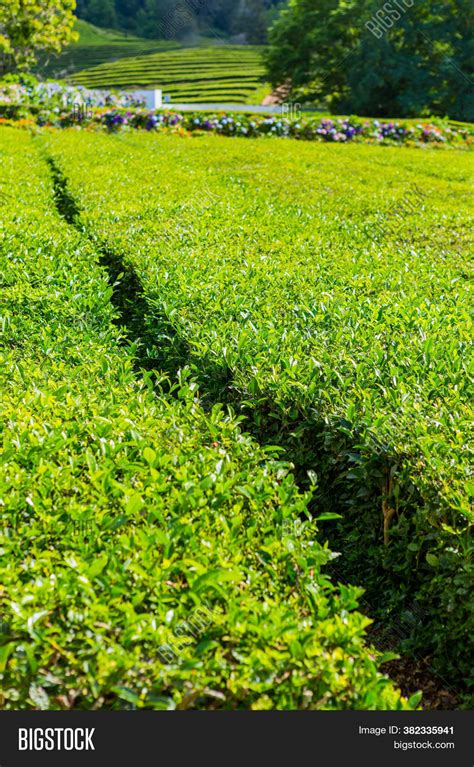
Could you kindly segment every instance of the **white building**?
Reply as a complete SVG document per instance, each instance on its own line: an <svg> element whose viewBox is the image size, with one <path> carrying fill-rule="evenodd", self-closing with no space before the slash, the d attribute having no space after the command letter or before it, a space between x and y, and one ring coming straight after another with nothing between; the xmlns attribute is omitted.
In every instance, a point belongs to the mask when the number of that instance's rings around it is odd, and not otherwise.
<svg viewBox="0 0 474 767"><path fill-rule="evenodd" d="M138 99L145 101L145 108L152 110L159 109L162 107L162 90L158 89L152 89L150 90L138 90L133 92L133 96Z"/></svg>

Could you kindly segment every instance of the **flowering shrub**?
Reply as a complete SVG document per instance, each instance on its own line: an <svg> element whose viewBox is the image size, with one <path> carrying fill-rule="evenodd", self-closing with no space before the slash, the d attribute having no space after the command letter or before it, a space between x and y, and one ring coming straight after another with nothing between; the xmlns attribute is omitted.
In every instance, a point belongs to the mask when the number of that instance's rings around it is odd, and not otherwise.
<svg viewBox="0 0 474 767"><path fill-rule="evenodd" d="M81 112L76 108L80 106L86 118L86 114L89 110L91 120L93 108L138 108L144 105L144 100L136 97L133 93L123 92L114 92L107 90L91 90L81 86L70 86L55 82L39 82L33 77L28 76L19 81L14 77L5 79L0 85L0 111L2 116L13 117L23 117L31 113L40 125L62 123L75 119L78 123Z"/></svg>
<svg viewBox="0 0 474 767"><path fill-rule="evenodd" d="M212 132L220 135L250 137L264 136L343 143L354 141L366 143L400 145L471 146L474 139L474 126L452 125L446 121L416 123L404 121L383 121L353 117L337 118L303 117L292 119L278 115L264 115L191 112L184 114L177 112L143 110L143 104L133 93L91 90L81 87L66 86L56 82L38 83L33 78L26 83L0 83L0 117L15 119L34 118L39 126L69 127L76 126L102 128L116 132L123 129L143 129L148 131L175 130L179 129L192 133Z"/></svg>
<svg viewBox="0 0 474 767"><path fill-rule="evenodd" d="M357 117L341 118L302 118L298 120L291 120L277 116L261 116L241 114L207 114L166 112L162 111L152 113L140 110L126 111L115 109L96 112L90 122L114 131L123 128L144 129L148 131L180 128L190 133L203 133L210 132L226 136L256 137L264 136L343 143L357 141L366 143L389 144L470 146L473 142L474 128L455 126L451 126L447 123L426 123L414 124L400 121L382 122L375 120L363 120ZM62 125L68 120L63 118L58 123Z"/></svg>

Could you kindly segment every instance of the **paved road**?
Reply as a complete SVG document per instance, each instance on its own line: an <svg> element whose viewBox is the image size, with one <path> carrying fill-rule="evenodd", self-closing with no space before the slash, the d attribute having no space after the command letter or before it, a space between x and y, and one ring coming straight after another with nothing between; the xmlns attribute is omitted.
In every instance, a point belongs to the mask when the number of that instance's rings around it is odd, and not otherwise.
<svg viewBox="0 0 474 767"><path fill-rule="evenodd" d="M199 103L195 104L169 104L163 103L163 108L181 112L186 111L215 111L238 112L254 113L271 114L288 115L288 107L282 106L243 105L244 104L203 104Z"/></svg>

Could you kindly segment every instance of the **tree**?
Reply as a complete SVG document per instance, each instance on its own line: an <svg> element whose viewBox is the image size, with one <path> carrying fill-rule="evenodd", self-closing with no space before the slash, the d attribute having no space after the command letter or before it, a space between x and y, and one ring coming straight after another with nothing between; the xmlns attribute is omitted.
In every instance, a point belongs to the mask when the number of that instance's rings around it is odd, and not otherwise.
<svg viewBox="0 0 474 767"><path fill-rule="evenodd" d="M333 100L342 96L346 89L346 71L345 62L356 44L359 36L361 0L348 0L344 3L337 0L291 0L287 8L284 8L269 32L269 47L266 58L271 83L275 88L285 82L291 82L293 93L303 97L307 100Z"/></svg>
<svg viewBox="0 0 474 767"><path fill-rule="evenodd" d="M238 22L239 31L245 33L247 41L251 44L260 44L265 43L267 38L268 18L268 8L265 0L247 0L243 3Z"/></svg>
<svg viewBox="0 0 474 767"><path fill-rule="evenodd" d="M107 29L116 27L117 23L117 19L114 0L91 0L89 7L89 17L91 22L95 25Z"/></svg>
<svg viewBox="0 0 474 767"><path fill-rule="evenodd" d="M75 18L73 13L76 6L75 0L0 0L0 69L2 73L29 70L37 61L37 57L40 52L60 52L63 47L78 37L73 29Z"/></svg>
<svg viewBox="0 0 474 767"><path fill-rule="evenodd" d="M117 27L125 30L125 31L137 33L137 16L142 6L141 0L115 0L115 5L117 21ZM77 13L82 18L88 18L86 13Z"/></svg>
<svg viewBox="0 0 474 767"><path fill-rule="evenodd" d="M474 39L471 33L474 23L474 6L471 0L394 0L381 4L379 0L291 0L289 6L282 12L270 31L270 44L267 61L271 82L275 87L290 80L294 99L323 102L334 111L381 116L426 116L432 114L467 120L474 120Z"/></svg>
<svg viewBox="0 0 474 767"><path fill-rule="evenodd" d="M372 7L371 19L380 20L380 24L371 31L370 26L364 28L347 74L349 98L341 101L340 108L364 114L406 116L427 116L434 114L470 121L474 120L474 10L473 0L420 0L402 5L391 26L388 17L376 16L378 0Z"/></svg>
<svg viewBox="0 0 474 767"><path fill-rule="evenodd" d="M142 36L158 39L163 37L177 39L186 38L199 32L209 37L218 37L244 33L248 42L257 43L266 42L267 29L277 9L285 0L77 0L77 16L100 26L112 26ZM102 4L105 8L107 24L102 21L99 12Z"/></svg>
<svg viewBox="0 0 474 767"><path fill-rule="evenodd" d="M154 39L175 37L173 32L174 26L175 0L143 0L142 6L136 17L136 28L140 36Z"/></svg>

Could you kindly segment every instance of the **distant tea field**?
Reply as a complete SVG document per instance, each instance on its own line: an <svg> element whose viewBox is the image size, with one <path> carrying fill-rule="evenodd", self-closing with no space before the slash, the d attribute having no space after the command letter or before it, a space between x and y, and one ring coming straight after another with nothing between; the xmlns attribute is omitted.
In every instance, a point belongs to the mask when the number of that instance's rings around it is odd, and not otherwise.
<svg viewBox="0 0 474 767"><path fill-rule="evenodd" d="M71 82L91 88L106 88L159 87L173 102L209 103L258 103L262 98L261 94L264 81L264 69L259 48L248 46L227 46L183 48L145 55L124 58L82 70L70 77Z"/></svg>
<svg viewBox="0 0 474 767"><path fill-rule="evenodd" d="M64 50L58 55L51 55L46 59L41 60L37 70L44 76L60 78L69 76L75 72L101 64L116 61L125 57L146 55L151 53L180 47L178 43L164 40L158 41L146 39L123 33L116 30L105 30L78 19L75 24L75 30L79 36L78 40Z"/></svg>
<svg viewBox="0 0 474 767"><path fill-rule="evenodd" d="M43 76L60 78L73 84L102 89L161 88L170 101L178 103L226 103L259 104L271 89L265 81L265 70L262 58L262 49L257 46L235 45L210 38L193 47L185 47L175 41L154 41L127 35L121 32L104 30L79 20L75 23L80 39L58 56L52 56L38 67Z"/></svg>
<svg viewBox="0 0 474 767"><path fill-rule="evenodd" d="M465 699L472 670L469 662L472 529L472 287L474 158L471 152L310 143L293 140L196 137L141 132L110 134L71 129L30 132L0 127L0 156L3 172L0 202L1 354L3 449L0 459L0 579L3 597L0 660L3 705L7 708L222 709L411 709L421 703L416 688L402 695L384 671L387 658L375 643L368 626L397 627L404 615L403 652L419 653ZM160 60L162 83L166 78L166 61L190 98L190 65L204 52L191 50L143 58ZM222 71L231 72L232 49L222 50ZM209 83L216 70L209 58Z"/></svg>

